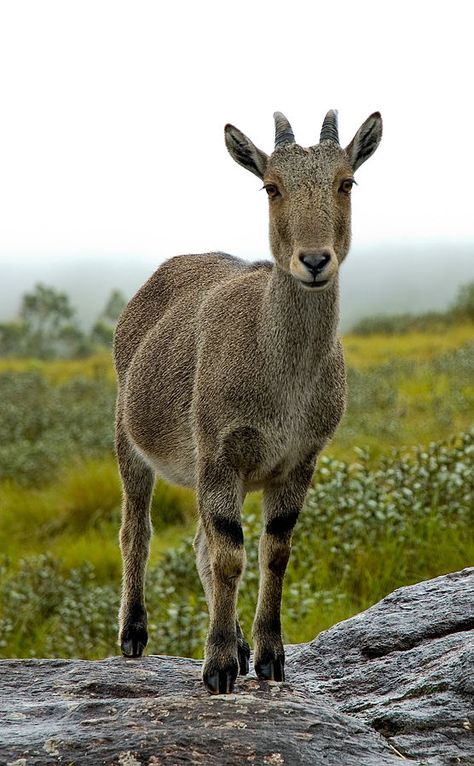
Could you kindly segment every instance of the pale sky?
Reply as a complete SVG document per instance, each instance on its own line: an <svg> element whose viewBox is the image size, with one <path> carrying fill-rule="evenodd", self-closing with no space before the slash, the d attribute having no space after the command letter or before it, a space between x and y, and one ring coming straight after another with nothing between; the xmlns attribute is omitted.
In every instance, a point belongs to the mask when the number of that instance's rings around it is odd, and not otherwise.
<svg viewBox="0 0 474 766"><path fill-rule="evenodd" d="M231 121L268 153L273 147L273 111L282 110L291 122L299 144L317 144L322 119L329 108L338 108L341 142L346 145L366 116L380 109L385 123L381 147L356 174L359 185L353 192L353 241L359 245L381 242L474 241L473 191L474 175L474 130L472 4L467 2L397 1L321 2L242 0L236 3L84 0L0 0L0 257L90 256L98 259L126 255L160 259L179 253L220 249L247 257L268 256L267 204L258 179L235 164L224 149L223 124Z"/></svg>

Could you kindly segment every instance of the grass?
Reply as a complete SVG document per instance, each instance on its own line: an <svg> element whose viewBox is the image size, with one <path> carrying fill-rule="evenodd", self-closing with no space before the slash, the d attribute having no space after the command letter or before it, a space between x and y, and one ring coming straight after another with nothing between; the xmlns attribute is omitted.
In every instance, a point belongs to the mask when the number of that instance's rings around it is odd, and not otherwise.
<svg viewBox="0 0 474 766"><path fill-rule="evenodd" d="M0 359L0 374L8 372L18 373L37 372L44 376L48 382L57 385L62 385L76 378L85 378L96 381L115 382L115 372L113 368L111 353L105 350L83 359L66 360L62 359L48 360L42 360L31 358L6 358Z"/></svg>
<svg viewBox="0 0 474 766"><path fill-rule="evenodd" d="M310 596L304 620L295 621L285 610L282 620L287 641L306 641L338 620L346 618L378 601L397 587L411 584L474 564L474 474L473 470L474 434L451 438L447 443L432 443L429 447L406 450L392 457L384 456L374 467L363 453L360 463L346 464L326 458L322 461L295 534L295 553L302 563L295 562L288 572L287 599L293 587L302 581ZM309 549L312 555L312 566L307 564Z"/></svg>
<svg viewBox="0 0 474 766"><path fill-rule="evenodd" d="M2 511L0 518L0 552L16 561L20 550L22 557L41 554L46 550L57 559L61 558L64 571L79 566L86 560L94 566L97 579L102 582L120 577L121 565L118 537L120 522L121 491L115 459L110 456L102 459L86 461L65 470L59 481L52 484L38 487L21 487L10 481L0 485L0 504ZM158 481L153 498L152 515L155 533L150 564L157 563L165 550L178 544L192 529L194 512L193 492Z"/></svg>
<svg viewBox="0 0 474 766"><path fill-rule="evenodd" d="M412 332L401 335L376 334L367 336L348 334L343 338L343 342L347 365L358 370L366 370L372 367L385 364L395 359L402 359L406 361L423 362L429 361L436 357L456 349L473 340L474 330L473 323L468 322L460 325L448 325L444 328L444 332Z"/></svg>

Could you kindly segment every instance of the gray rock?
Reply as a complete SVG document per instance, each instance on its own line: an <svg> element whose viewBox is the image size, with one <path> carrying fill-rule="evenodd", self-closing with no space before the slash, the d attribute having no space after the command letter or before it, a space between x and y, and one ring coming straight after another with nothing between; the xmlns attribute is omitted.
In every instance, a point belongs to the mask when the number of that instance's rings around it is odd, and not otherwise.
<svg viewBox="0 0 474 766"><path fill-rule="evenodd" d="M311 643L287 647L287 682L283 684L261 682L252 676L238 679L235 694L210 698L200 682L200 662L181 658L150 656L135 661L114 657L102 661L58 660L5 660L0 663L0 764L27 766L53 764L140 766L195 764L222 766L237 764L356 766L386 766L407 760L419 766L447 766L451 764L474 764L474 567L398 590L368 610L324 632Z"/></svg>
<svg viewBox="0 0 474 766"><path fill-rule="evenodd" d="M291 647L289 653L296 680L301 679L307 691L322 696L337 710L368 725L382 735L388 743L408 759L417 759L424 764L474 764L474 567L408 587L400 588L366 611L332 628L307 645Z"/></svg>

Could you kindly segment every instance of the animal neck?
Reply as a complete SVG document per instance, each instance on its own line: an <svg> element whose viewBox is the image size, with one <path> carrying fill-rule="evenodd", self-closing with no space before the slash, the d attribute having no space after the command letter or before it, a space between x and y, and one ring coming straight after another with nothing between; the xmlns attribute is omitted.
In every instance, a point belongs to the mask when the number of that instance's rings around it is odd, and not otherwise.
<svg viewBox="0 0 474 766"><path fill-rule="evenodd" d="M286 369L291 374L296 374L300 371L310 373L317 370L322 359L333 351L336 342L339 317L339 290L337 274L331 286L320 292L313 292L302 287L296 282L295 278L274 265L264 298L264 315L266 343L266 350L283 374Z"/></svg>

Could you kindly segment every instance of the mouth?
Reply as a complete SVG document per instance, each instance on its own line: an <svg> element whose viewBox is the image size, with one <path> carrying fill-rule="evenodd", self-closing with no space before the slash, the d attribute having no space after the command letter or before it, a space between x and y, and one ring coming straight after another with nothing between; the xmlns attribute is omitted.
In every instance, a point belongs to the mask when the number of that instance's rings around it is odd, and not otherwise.
<svg viewBox="0 0 474 766"><path fill-rule="evenodd" d="M299 279L299 281L302 286L308 289L316 291L318 290L322 290L329 284L331 280L330 279L315 281L317 280L307 281Z"/></svg>

